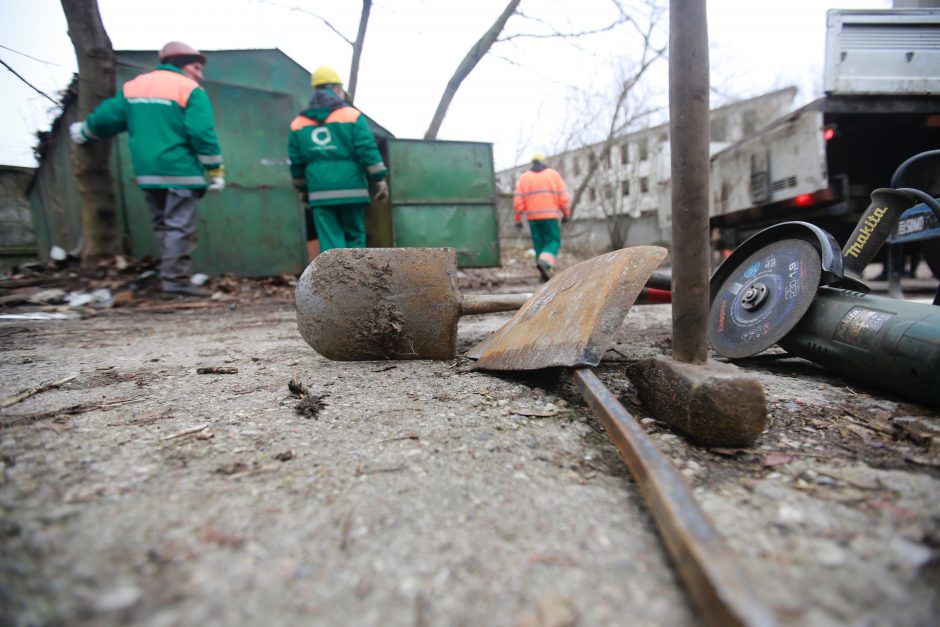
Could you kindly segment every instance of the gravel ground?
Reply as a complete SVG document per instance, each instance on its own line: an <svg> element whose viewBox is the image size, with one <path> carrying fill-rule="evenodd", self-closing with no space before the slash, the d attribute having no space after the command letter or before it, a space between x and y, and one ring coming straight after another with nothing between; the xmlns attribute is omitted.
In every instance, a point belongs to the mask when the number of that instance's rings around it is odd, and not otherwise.
<svg viewBox="0 0 940 627"><path fill-rule="evenodd" d="M299 337L290 298L268 298L262 303L107 313L73 321L0 321L1 399L44 383L69 381L4 408L0 414L0 618L9 625L598 625L699 625L638 491L613 445L562 371L498 376L473 370L469 361L330 362L317 355ZM934 625L940 623L940 428L936 411L865 389L779 351L742 365L765 386L771 425L751 450L698 448L645 413L622 370L636 359L670 352L670 306L635 306L598 373L677 467L759 593L783 625ZM465 351L511 316L498 314L461 319L457 348ZM467 273L460 279L468 290L506 285L517 265ZM234 369L230 374L197 374L199 368Z"/></svg>

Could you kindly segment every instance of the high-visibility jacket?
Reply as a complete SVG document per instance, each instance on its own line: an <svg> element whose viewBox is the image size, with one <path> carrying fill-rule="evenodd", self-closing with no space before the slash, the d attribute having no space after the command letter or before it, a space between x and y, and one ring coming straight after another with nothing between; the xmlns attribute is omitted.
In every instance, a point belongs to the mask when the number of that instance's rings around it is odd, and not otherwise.
<svg viewBox="0 0 940 627"><path fill-rule="evenodd" d="M140 75L124 84L118 94L102 102L86 119L82 131L89 139L106 138L128 130L132 162L138 184L143 188L168 188L203 189L208 186L204 174L220 176L223 160L215 129L212 108L205 90L194 80L184 75L180 68L167 64L159 64L154 71Z"/></svg>
<svg viewBox="0 0 940 627"><path fill-rule="evenodd" d="M387 171L365 117L356 109L347 105L329 90L317 89L309 106L291 122L288 146L291 173L296 187L306 189L310 207L363 203L370 202L368 179L379 180L385 178Z"/></svg>
<svg viewBox="0 0 940 627"><path fill-rule="evenodd" d="M546 167L537 171L532 169L523 173L518 181L514 196L514 216L516 222L520 222L523 212L529 221L553 219L557 220L563 217L570 217L570 212L568 207L569 197L564 183L559 173L554 169Z"/></svg>

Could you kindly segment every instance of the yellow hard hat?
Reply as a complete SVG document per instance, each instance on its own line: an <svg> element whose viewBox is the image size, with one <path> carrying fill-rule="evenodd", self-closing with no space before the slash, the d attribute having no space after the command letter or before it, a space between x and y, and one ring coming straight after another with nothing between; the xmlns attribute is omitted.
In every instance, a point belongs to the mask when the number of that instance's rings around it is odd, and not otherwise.
<svg viewBox="0 0 940 627"><path fill-rule="evenodd" d="M343 85L343 82L335 70L327 66L320 66L311 74L311 85L315 87L322 85L336 84Z"/></svg>
<svg viewBox="0 0 940 627"><path fill-rule="evenodd" d="M532 156L532 161L536 161L545 162L545 155L539 152L535 152Z"/></svg>

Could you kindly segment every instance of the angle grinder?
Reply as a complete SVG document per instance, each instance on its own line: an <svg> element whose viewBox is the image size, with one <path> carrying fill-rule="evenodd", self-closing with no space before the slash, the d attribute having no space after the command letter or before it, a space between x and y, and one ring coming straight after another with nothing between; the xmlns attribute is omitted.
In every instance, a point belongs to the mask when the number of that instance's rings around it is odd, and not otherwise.
<svg viewBox="0 0 940 627"><path fill-rule="evenodd" d="M891 232L899 216L921 197L910 190L879 189L872 193L872 202L841 252L832 235L806 222L786 222L761 231L740 245L714 272L710 286L709 340L717 353L732 359L748 358L778 343L784 350L859 380L890 389L906 397L931 405L940 405L940 308L931 305L869 295L861 274Z"/></svg>

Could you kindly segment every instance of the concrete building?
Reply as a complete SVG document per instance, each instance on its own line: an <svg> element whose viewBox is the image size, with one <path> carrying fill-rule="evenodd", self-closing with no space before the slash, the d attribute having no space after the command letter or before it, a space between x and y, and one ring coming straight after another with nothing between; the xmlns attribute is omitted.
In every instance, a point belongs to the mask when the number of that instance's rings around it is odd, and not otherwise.
<svg viewBox="0 0 940 627"><path fill-rule="evenodd" d="M547 164L559 171L565 180L572 199L578 198L573 208L573 219L566 231L566 245L596 253L620 247L654 243L667 245L671 243L671 188L669 122L614 138L610 150L604 151L604 141L564 153L547 157ZM753 98L732 103L712 110L710 118L711 133L710 154L715 153L755 132L791 109L797 90L793 86ZM500 196L500 223L504 230L512 227L512 194L517 178L531 165L527 163L497 173L496 180Z"/></svg>

